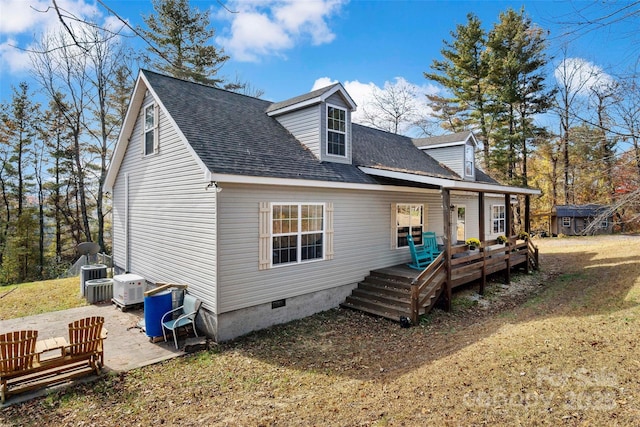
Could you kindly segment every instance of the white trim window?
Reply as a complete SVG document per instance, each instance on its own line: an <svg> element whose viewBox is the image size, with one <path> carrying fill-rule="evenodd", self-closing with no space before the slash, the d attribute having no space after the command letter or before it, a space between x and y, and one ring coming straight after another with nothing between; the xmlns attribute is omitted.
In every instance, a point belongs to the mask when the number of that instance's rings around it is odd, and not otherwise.
<svg viewBox="0 0 640 427"><path fill-rule="evenodd" d="M571 217L562 217L562 227L567 228L571 227Z"/></svg>
<svg viewBox="0 0 640 427"><path fill-rule="evenodd" d="M395 226L396 236L396 247L399 248L408 246L407 234L411 234L415 243L418 245L422 245L422 233L425 228L424 220L425 218L425 210L423 204L407 204L399 203L395 205L395 214L396 222Z"/></svg>
<svg viewBox="0 0 640 427"><path fill-rule="evenodd" d="M465 148L465 175L469 177L473 177L474 175L474 166L475 156L474 149L473 145L468 144Z"/></svg>
<svg viewBox="0 0 640 427"><path fill-rule="evenodd" d="M603 229L607 229L609 225L608 220L608 218L606 218L601 221L600 222L600 228Z"/></svg>
<svg viewBox="0 0 640 427"><path fill-rule="evenodd" d="M325 204L277 204L273 203L271 207L271 241L272 265L293 264L324 259L325 247Z"/></svg>
<svg viewBox="0 0 640 427"><path fill-rule="evenodd" d="M493 205L491 213L492 225L492 234L505 234L505 205Z"/></svg>
<svg viewBox="0 0 640 427"><path fill-rule="evenodd" d="M347 111L344 109L338 107L327 105L327 136L326 151L327 155L346 157L346 149L347 133L346 129Z"/></svg>
<svg viewBox="0 0 640 427"><path fill-rule="evenodd" d="M144 113L143 118L144 122L143 137L143 152L145 156L153 154L157 152L158 144L158 112L155 104L152 103L144 107Z"/></svg>

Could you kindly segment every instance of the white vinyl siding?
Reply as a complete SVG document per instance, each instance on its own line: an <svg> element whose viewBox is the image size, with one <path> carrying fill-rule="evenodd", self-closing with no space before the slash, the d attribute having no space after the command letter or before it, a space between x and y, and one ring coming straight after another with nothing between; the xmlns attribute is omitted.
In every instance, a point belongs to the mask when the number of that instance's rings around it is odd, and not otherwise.
<svg viewBox="0 0 640 427"><path fill-rule="evenodd" d="M285 114L276 118L289 132L305 146L319 159L321 159L321 136L320 132L321 126L321 105L316 105L311 107Z"/></svg>
<svg viewBox="0 0 640 427"><path fill-rule="evenodd" d="M442 229L441 199L438 192L408 193L323 189L265 187L234 184L223 184L224 191L219 193L218 228L219 255L218 282L219 313L221 313L355 283L364 278L370 270L403 263L409 261L408 248L401 250L392 250L389 229L392 219L389 206L399 200L409 203L421 203L436 206L428 211L428 222L434 231ZM327 223L327 252L324 260L298 264L277 268L260 269L261 260L267 261L267 257L260 257L260 234L259 220L261 203L315 203L319 201L326 203ZM328 253L330 235L333 236L333 256ZM329 230L329 215L333 215L333 230Z"/></svg>
<svg viewBox="0 0 640 427"><path fill-rule="evenodd" d="M115 264L143 277L153 283L166 282L187 284L189 292L202 299L205 308L215 312L216 300L216 190L207 190L200 167L164 114L160 110L158 126L160 130L162 151L154 156L139 157L143 143L143 109L141 109L113 189L113 247ZM143 106L153 101L148 93ZM129 184L128 193L125 188L125 173ZM127 204L129 221L127 228L126 219ZM129 251L127 260L127 246Z"/></svg>
<svg viewBox="0 0 640 427"><path fill-rule="evenodd" d="M443 164L452 170L461 177L465 177L464 171L465 145L457 145L453 146L428 149L424 149L423 151L439 162Z"/></svg>

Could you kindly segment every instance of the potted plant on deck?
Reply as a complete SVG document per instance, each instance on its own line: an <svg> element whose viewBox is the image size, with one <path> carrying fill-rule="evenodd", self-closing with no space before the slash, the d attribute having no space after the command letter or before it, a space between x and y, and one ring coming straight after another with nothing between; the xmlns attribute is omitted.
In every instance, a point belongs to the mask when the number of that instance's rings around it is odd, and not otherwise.
<svg viewBox="0 0 640 427"><path fill-rule="evenodd" d="M503 235L501 235L496 238L497 242L501 244L506 244L507 242L507 237Z"/></svg>
<svg viewBox="0 0 640 427"><path fill-rule="evenodd" d="M468 245L470 250L474 250L478 247L480 246L480 240L476 238L470 238L465 241L466 245Z"/></svg>

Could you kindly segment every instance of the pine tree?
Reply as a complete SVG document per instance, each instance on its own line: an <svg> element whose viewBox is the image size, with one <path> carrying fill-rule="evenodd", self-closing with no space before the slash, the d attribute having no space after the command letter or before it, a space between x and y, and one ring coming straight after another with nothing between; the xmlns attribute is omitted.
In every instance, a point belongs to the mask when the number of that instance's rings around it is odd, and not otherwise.
<svg viewBox="0 0 640 427"><path fill-rule="evenodd" d="M474 14L467 14L467 24L457 26L455 31L451 32L452 41L444 41L444 47L441 51L444 60L433 60L431 67L433 72L425 72L423 76L440 84L452 94L449 98L437 98L431 100L435 107L446 114L445 130L454 122L457 129L473 128L482 142L485 165L490 165L490 144L489 137L492 126L492 119L487 108L488 95L486 82L488 70L488 65L485 58L486 32L482 29L480 20ZM445 112L441 101L446 99L449 102ZM451 117L457 116L457 120Z"/></svg>
<svg viewBox="0 0 640 427"><path fill-rule="evenodd" d="M149 49L153 57L152 64L156 69L175 77L214 86L221 86L225 81L216 75L220 69L229 58L222 49L217 48L210 43L215 33L213 29L209 29L210 22L207 10L202 12L195 8L191 8L188 0L153 0L154 14L143 17L148 29L139 30L152 45Z"/></svg>
<svg viewBox="0 0 640 427"><path fill-rule="evenodd" d="M493 111L501 116L502 132L498 136L497 146L506 151L507 180L515 184L528 185L527 160L531 141L535 139L537 131L532 124L532 118L536 115L546 112L551 106L554 90L546 90L544 67L548 61L545 53L546 45L542 29L534 25L525 14L523 9L519 12L510 9L500 14L500 20L489 33L487 42L488 52L488 81L492 89Z"/></svg>
<svg viewBox="0 0 640 427"><path fill-rule="evenodd" d="M2 274L13 282L21 282L35 277L34 268L37 264L37 247L33 245L39 233L37 225L33 220L34 211L27 200L34 185L32 168L34 155L33 150L37 134L37 124L40 119L39 105L31 101L28 83L22 82L17 88L13 88L12 104L2 105L1 119L2 123L2 162L0 179L3 192L4 209L6 213L3 231L0 241L2 252Z"/></svg>

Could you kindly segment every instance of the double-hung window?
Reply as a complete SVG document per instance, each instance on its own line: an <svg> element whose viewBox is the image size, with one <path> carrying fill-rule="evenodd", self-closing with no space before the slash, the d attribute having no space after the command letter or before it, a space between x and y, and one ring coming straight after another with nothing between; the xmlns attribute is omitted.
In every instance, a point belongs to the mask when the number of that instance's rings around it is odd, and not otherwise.
<svg viewBox="0 0 640 427"><path fill-rule="evenodd" d="M313 260L324 259L325 227L325 204L272 204L271 211L272 265L299 263Z"/></svg>
<svg viewBox="0 0 640 427"><path fill-rule="evenodd" d="M346 140L347 136L346 131L346 110L344 109L332 106L327 106L327 154L344 157L346 156Z"/></svg>
<svg viewBox="0 0 640 427"><path fill-rule="evenodd" d="M562 217L562 226L567 228L570 227L571 227L571 217Z"/></svg>
<svg viewBox="0 0 640 427"><path fill-rule="evenodd" d="M492 230L493 234L505 234L505 205L492 205Z"/></svg>
<svg viewBox="0 0 640 427"><path fill-rule="evenodd" d="M474 147L471 145L466 145L465 152L465 175L469 177L475 176L474 175L474 156L475 158Z"/></svg>
<svg viewBox="0 0 640 427"><path fill-rule="evenodd" d="M157 108L154 104L150 104L144 108L144 155L149 155L155 153L157 149L158 141L157 142L158 134L157 130L158 126Z"/></svg>
<svg viewBox="0 0 640 427"><path fill-rule="evenodd" d="M396 204L396 210L395 214L396 220L396 248L404 247L408 246L407 235L411 234L415 243L418 245L422 244L422 233L424 229L424 205L420 204Z"/></svg>

